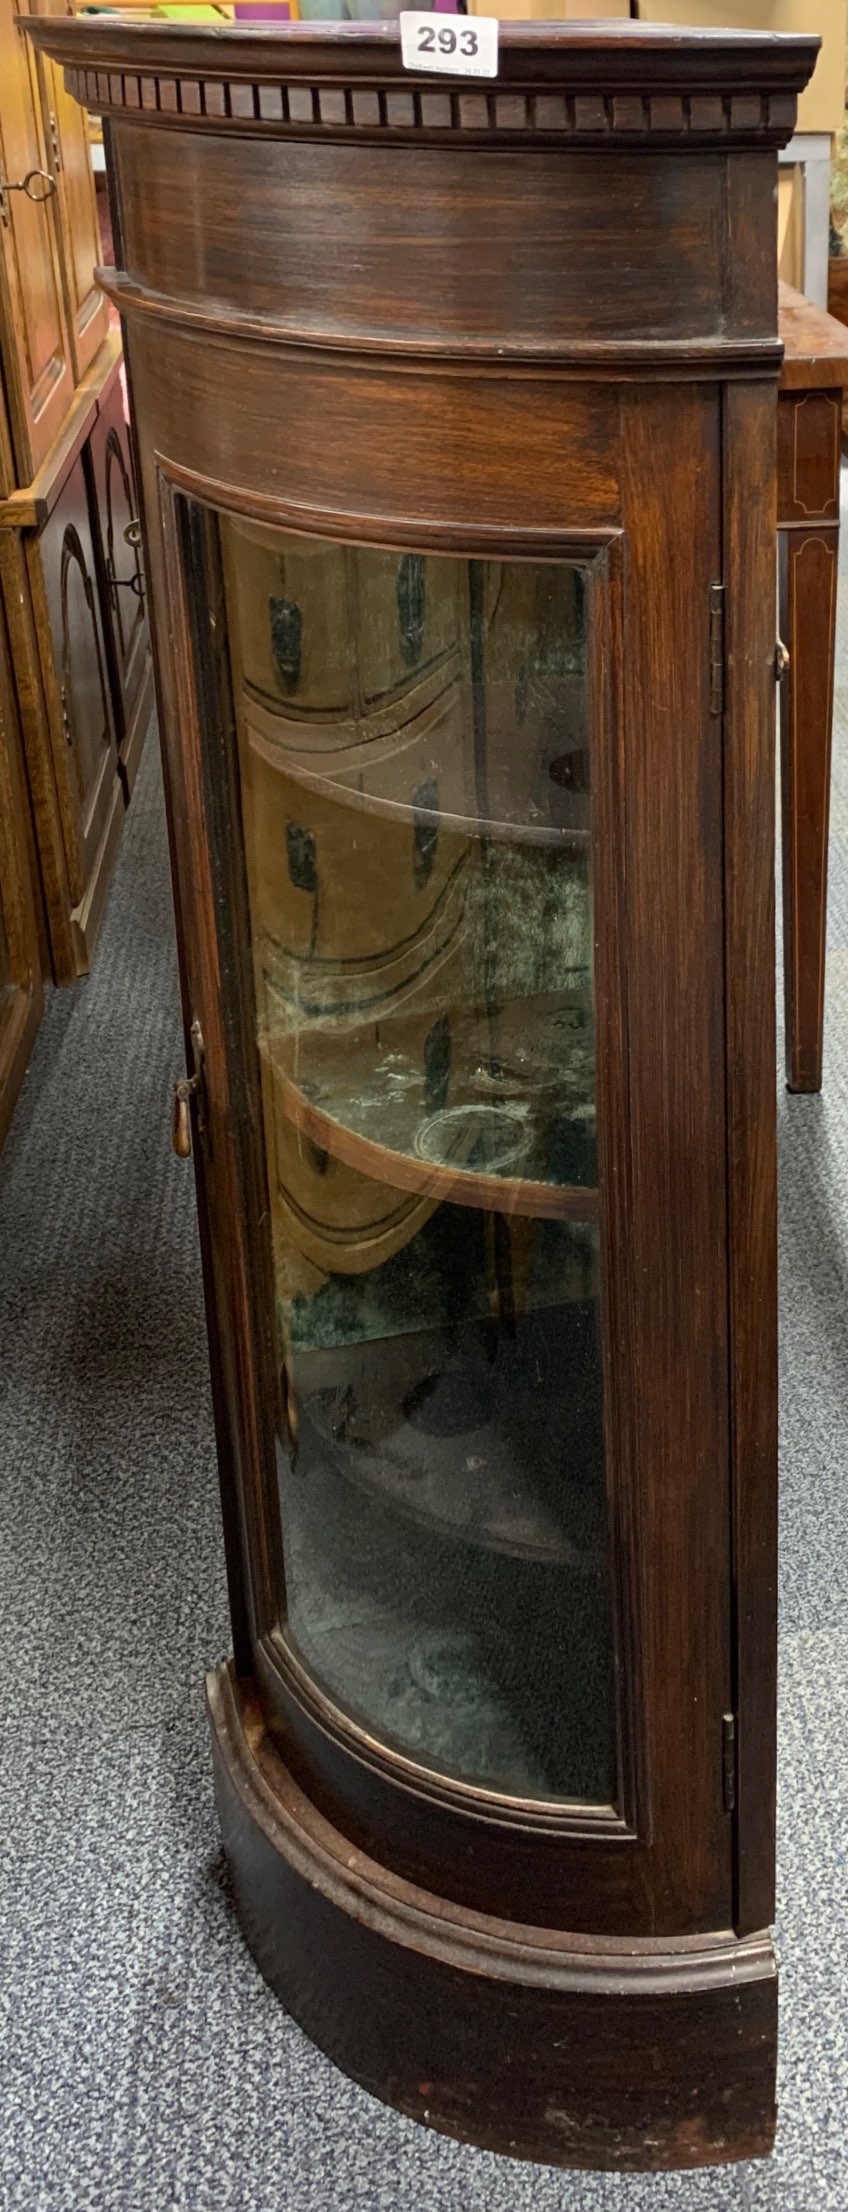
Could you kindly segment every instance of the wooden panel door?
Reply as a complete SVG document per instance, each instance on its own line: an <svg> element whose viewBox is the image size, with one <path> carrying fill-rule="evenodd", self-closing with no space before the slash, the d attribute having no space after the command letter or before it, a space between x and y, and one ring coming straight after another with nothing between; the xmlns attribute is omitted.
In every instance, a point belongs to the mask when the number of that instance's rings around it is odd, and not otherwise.
<svg viewBox="0 0 848 2212"><path fill-rule="evenodd" d="M28 484L45 458L62 425L73 392L74 374L62 293L55 210L50 200L34 202L21 190L4 190L0 198L0 345L12 439L14 466L19 484ZM6 186L22 181L31 171L47 171L47 158L25 33L16 27L17 0L0 0L0 168Z"/></svg>
<svg viewBox="0 0 848 2212"><path fill-rule="evenodd" d="M118 375L102 405L84 453L92 510L92 520L106 647L121 767L128 797L134 783L152 706L152 673L141 548L138 542L138 510L129 427L124 411L122 383Z"/></svg>
<svg viewBox="0 0 848 2212"><path fill-rule="evenodd" d="M31 62L41 110L48 169L56 180L63 292L75 379L80 379L106 336L108 325L108 304L94 281L94 270L103 258L100 238L87 115L65 90L62 70L46 56L32 52ZM64 0L35 0L29 11L40 15L73 13Z"/></svg>
<svg viewBox="0 0 848 2212"><path fill-rule="evenodd" d="M41 1017L43 1000L32 863L30 814L20 749L20 737L4 622L0 613L0 1144L5 1137Z"/></svg>
<svg viewBox="0 0 848 2212"><path fill-rule="evenodd" d="M41 647L43 676L61 814L79 973L89 966L122 819L124 801L98 597L96 568L83 460L80 455L43 530L26 545L34 616Z"/></svg>

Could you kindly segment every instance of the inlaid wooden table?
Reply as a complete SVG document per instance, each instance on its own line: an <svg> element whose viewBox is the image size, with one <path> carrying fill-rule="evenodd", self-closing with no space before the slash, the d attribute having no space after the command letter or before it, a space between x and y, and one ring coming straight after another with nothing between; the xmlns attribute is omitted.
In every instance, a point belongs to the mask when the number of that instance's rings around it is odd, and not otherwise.
<svg viewBox="0 0 848 2212"><path fill-rule="evenodd" d="M780 533L780 634L789 656L780 695L786 1038L786 1079L790 1091L813 1092L821 1088L822 1076L829 801L837 588L842 397L848 386L848 329L787 286L780 284L779 327L785 349L778 405L778 525Z"/></svg>

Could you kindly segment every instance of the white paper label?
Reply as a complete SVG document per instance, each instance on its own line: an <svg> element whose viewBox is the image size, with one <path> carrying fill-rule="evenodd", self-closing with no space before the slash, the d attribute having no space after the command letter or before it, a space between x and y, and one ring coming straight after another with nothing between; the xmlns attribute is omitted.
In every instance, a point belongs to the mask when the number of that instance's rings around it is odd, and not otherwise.
<svg viewBox="0 0 848 2212"><path fill-rule="evenodd" d="M464 77L478 76L496 77L498 62L498 18L448 16L430 12L401 12L399 17L403 66L411 70L458 74Z"/></svg>

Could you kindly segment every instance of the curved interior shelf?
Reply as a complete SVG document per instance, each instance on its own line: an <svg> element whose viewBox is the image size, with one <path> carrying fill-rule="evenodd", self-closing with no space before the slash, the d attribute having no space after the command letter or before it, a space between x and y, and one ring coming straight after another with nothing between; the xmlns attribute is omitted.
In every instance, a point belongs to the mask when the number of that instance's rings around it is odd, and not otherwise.
<svg viewBox="0 0 848 2212"><path fill-rule="evenodd" d="M585 795L579 794L574 804L584 819L573 824L538 820L497 818L482 810L464 811L411 799L396 798L387 793L363 788L361 769L347 772L359 780L345 781L337 765L333 773L306 762L301 755L266 740L253 728L250 736L254 751L292 784L342 808L399 823L404 822L472 839L490 839L494 842L562 850L589 851L591 839Z"/></svg>
<svg viewBox="0 0 848 2212"><path fill-rule="evenodd" d="M309 1098L292 1077L282 1069L274 1055L269 1052L278 1103L291 1123L314 1147L375 1181L431 1199L504 1215L589 1222L599 1218L598 1188L558 1184L464 1166L460 1159L438 1161L395 1150L355 1130ZM456 1151L469 1148L469 1122L458 1117L465 1114L482 1122L484 1109L456 1108Z"/></svg>
<svg viewBox="0 0 848 2212"><path fill-rule="evenodd" d="M293 692L272 689L245 670L241 694L250 719L257 715L268 733L285 730L307 750L344 751L348 761L360 765L385 740L402 741L417 721L422 723L455 696L464 668L457 646L435 655L434 660L411 679L408 670L384 691L361 696L362 687L354 681L350 686L351 695L333 706L299 698L297 687Z"/></svg>

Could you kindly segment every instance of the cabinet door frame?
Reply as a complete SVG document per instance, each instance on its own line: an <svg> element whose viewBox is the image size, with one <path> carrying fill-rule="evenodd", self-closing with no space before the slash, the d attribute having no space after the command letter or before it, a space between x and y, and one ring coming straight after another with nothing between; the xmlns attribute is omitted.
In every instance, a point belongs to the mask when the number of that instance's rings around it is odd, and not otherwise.
<svg viewBox="0 0 848 2212"><path fill-rule="evenodd" d="M213 657L227 652L218 608L212 658L202 666L189 649L193 608L183 531L186 499L202 510L218 507L307 532L386 543L386 525L363 526L362 515L312 516L276 497L260 501L157 456L162 594L168 609L164 719L178 869L192 920L184 941L189 1009L200 1015L205 1043L205 1121L197 1169L208 1207L209 1295L217 1311L211 1338L221 1364L215 1391L227 1440L221 1454L236 1608L272 1724L331 1818L344 1809L347 1833L358 1785L362 1833L373 1833L375 1769L388 1765L378 1746L333 1744L332 1714L300 1712L300 1735L294 1735L292 1682L283 1678L278 1630L283 1561L272 1459L276 1360L271 1334L270 1250L244 1229L268 1213L253 1068L252 991L232 986L247 947L243 859L235 849L239 799L231 784L233 741L223 726ZM702 1500L711 1532L704 1559L690 1557L683 1583L700 1593L700 1638L681 1609L672 1607L680 1671L693 1691L706 1741L694 1748L698 1770L689 1807L679 1753L689 1714L675 1708L668 1648L646 1610L642 1496L633 1471L639 1408L618 1377L614 1423L619 1458L613 1512L629 1593L621 1651L631 1693L632 1796L615 1835L591 1807L552 1812L478 1801L469 1821L486 1816L487 1844L512 1827L510 1849L526 1875L529 1854L556 1923L605 1934L672 1934L677 1929L731 1925L733 1824L721 1788L721 1722L730 1694L730 1469L726 1440L728 1383L724 1343L724 1381L714 1413L724 1458ZM568 558L619 543L627 575L638 535L635 482L625 498L625 530L531 531L413 523L390 534L397 550L439 546L450 553ZM614 1000L607 1067L629 1068L628 1015L622 999L634 922L613 856L636 853L626 823L622 843L605 831L609 891L605 982ZM617 765L604 802L618 830L627 719L640 728L639 682L619 644L608 664L627 704L612 722ZM701 639L699 605L688 595L679 641L694 648L694 670L668 669L676 703L686 698L686 681L708 688L707 590ZM619 1233L614 1282L617 1341L636 1326L644 1287L630 1274L626 1242ZM701 547L702 563L721 559L718 526L719 392L707 387L704 416L713 499L710 549ZM409 1838L444 1821L443 1793L429 1776L406 1789ZM720 723L711 740L719 766L710 817L720 830L710 857L710 913L722 942ZM727 1282L723 1243L724 1197L722 1181L716 1191L718 1243L711 1264L715 1318L726 1326ZM680 579L661 579L655 548L642 541L644 575L674 609ZM712 1044L724 1058L720 974L712 977ZM653 1531L668 1558L661 1517L675 1515L674 1489L654 1499ZM613 1181L616 1202L626 1218L630 1177L623 1150ZM661 1377L668 1398L681 1400L692 1431L688 1380ZM702 1101L701 1120L717 1111L718 1143L723 1142L724 1074L714 1099ZM649 1862L655 1844L662 1859L663 1894L653 1885ZM696 837L700 784L692 792L687 834ZM474 1871L478 1909L507 1910L480 1896L480 1860ZM669 1248L663 1296L667 1301L678 1255ZM683 1041L700 1046L697 1009ZM613 1117L629 1151L628 1113ZM672 875L670 886L680 908L686 887ZM651 1763L640 1747L654 1728ZM645 654L653 613L641 623ZM409 1872L410 1839L399 1872ZM181 736L167 734L173 714ZM539 1857L544 1831L551 1851ZM696 1828L707 1803L710 1821Z"/></svg>

